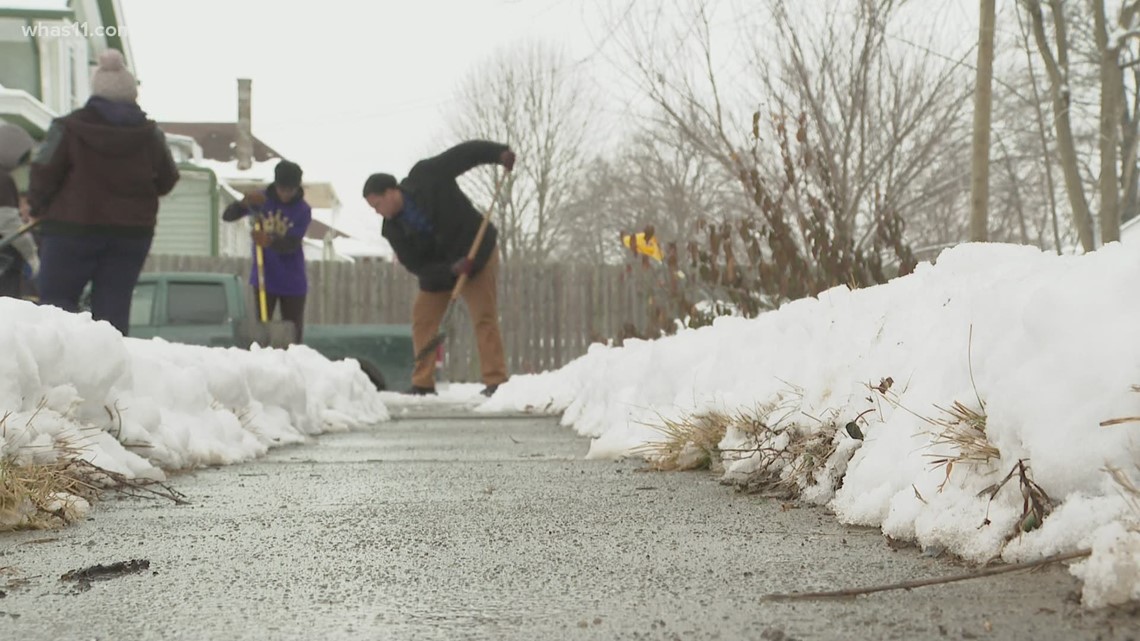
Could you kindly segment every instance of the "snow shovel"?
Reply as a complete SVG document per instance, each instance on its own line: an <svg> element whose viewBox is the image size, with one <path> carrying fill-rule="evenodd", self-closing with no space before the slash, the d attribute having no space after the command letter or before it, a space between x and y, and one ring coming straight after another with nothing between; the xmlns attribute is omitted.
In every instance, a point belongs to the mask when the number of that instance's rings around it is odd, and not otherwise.
<svg viewBox="0 0 1140 641"><path fill-rule="evenodd" d="M251 324L249 331L251 341L263 346L274 348L285 348L292 343L295 336L295 325L290 321L270 321L268 313L265 285L263 248L255 242L255 267L257 276L259 312L258 321ZM256 213L254 220L254 231L262 231L260 213Z"/></svg>
<svg viewBox="0 0 1140 641"><path fill-rule="evenodd" d="M446 331L453 309L468 279L468 274L461 274L453 288L447 308L440 324L440 330L417 354L415 360L418 363L432 356L446 338ZM492 199L467 256L468 261L473 261L480 247L490 220L494 205L498 198L502 187L510 173L509 169L503 173L497 181Z"/></svg>
<svg viewBox="0 0 1140 641"><path fill-rule="evenodd" d="M14 242L33 229L40 223L39 219L34 219L19 227L17 230L8 237L0 238L0 252L14 243ZM10 256L6 254L0 254L0 272L4 272L11 264L14 259Z"/></svg>

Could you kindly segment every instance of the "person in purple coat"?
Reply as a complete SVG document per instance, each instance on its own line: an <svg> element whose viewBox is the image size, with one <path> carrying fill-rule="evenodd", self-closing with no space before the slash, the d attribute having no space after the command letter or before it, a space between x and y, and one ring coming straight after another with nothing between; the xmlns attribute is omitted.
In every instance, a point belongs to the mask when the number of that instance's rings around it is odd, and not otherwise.
<svg viewBox="0 0 1140 641"><path fill-rule="evenodd" d="M308 286L302 242L312 218L310 205L304 200L304 191L301 185L303 172L298 164L283 159L275 168L274 182L263 191L256 191L246 194L243 199L228 206L221 217L229 223L252 215L258 224L252 233L252 242L263 250L265 288L268 318L272 318L279 301L283 320L292 321L296 330L295 343L303 343L303 322ZM251 268L250 281L256 298L259 294L256 260Z"/></svg>

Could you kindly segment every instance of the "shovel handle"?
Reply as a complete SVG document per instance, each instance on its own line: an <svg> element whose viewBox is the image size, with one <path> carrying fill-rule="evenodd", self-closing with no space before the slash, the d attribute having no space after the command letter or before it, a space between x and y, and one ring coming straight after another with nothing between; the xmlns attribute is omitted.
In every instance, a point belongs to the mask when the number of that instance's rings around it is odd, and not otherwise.
<svg viewBox="0 0 1140 641"><path fill-rule="evenodd" d="M22 236L40 224L40 219L33 219L22 225L14 232L9 236L0 239L0 249L2 249L9 246Z"/></svg>
<svg viewBox="0 0 1140 641"><path fill-rule="evenodd" d="M468 261L474 261L480 247L485 236L495 204L511 171L507 170L497 178L496 184L491 201L484 216L476 235L467 255ZM469 279L469 275L466 273L460 275L453 289L450 300L453 304L458 299L466 283Z"/></svg>
<svg viewBox="0 0 1140 641"><path fill-rule="evenodd" d="M268 322L267 302L265 290L264 267L264 257L262 247L255 242L255 251L258 288L259 307L260 319L262 323ZM261 231L261 226L260 215L254 219L254 231Z"/></svg>

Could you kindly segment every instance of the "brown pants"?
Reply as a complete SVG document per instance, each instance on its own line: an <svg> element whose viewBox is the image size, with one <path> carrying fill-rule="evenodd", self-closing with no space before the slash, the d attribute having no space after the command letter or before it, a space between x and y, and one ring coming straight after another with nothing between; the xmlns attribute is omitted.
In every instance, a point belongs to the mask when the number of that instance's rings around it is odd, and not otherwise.
<svg viewBox="0 0 1140 641"><path fill-rule="evenodd" d="M499 261L497 251L482 269L467 281L461 293L473 322L483 382L487 386L502 384L508 378L497 312L497 275ZM450 292L429 292L419 291L414 301L412 311L412 329L414 347L416 354L435 337L450 300ZM419 387L434 388L435 358L426 358L416 364L412 377L412 384Z"/></svg>

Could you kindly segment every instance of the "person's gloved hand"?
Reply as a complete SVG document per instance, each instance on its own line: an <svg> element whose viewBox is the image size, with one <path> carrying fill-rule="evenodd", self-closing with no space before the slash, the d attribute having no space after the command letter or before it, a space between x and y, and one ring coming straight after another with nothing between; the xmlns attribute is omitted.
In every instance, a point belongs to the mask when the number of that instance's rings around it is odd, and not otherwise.
<svg viewBox="0 0 1140 641"><path fill-rule="evenodd" d="M254 243L263 248L269 247L271 241L269 233L261 230L254 230L251 234Z"/></svg>
<svg viewBox="0 0 1140 641"><path fill-rule="evenodd" d="M474 266L472 261L468 257L463 257L455 262L451 267L451 271L455 276L466 275L470 276Z"/></svg>
<svg viewBox="0 0 1140 641"><path fill-rule="evenodd" d="M246 193L241 202L245 207L256 207L258 208L263 207L266 201L266 197L264 193L259 191L254 191L252 192Z"/></svg>
<svg viewBox="0 0 1140 641"><path fill-rule="evenodd" d="M504 151L503 151L500 157L500 164L509 172L513 170L516 158L516 153L509 149Z"/></svg>

